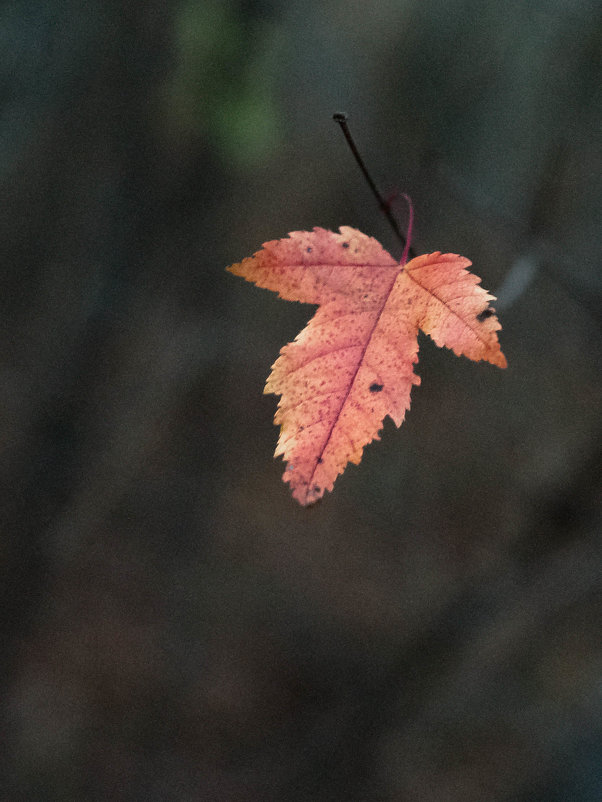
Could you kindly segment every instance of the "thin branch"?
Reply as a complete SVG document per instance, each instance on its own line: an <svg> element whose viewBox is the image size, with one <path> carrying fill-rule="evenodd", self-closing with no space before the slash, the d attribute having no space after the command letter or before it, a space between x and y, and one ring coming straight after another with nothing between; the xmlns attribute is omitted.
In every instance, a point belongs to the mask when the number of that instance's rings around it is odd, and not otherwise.
<svg viewBox="0 0 602 802"><path fill-rule="evenodd" d="M367 169L350 132L347 123L347 117L345 113L339 112L333 114L333 120L339 124L355 159L363 174L381 210L386 217L394 232L401 244L404 251L404 256L412 258L416 255L409 243L413 218L413 214L410 201L410 223L407 237L403 235L391 211L390 204L385 201L379 192L370 174Z"/></svg>

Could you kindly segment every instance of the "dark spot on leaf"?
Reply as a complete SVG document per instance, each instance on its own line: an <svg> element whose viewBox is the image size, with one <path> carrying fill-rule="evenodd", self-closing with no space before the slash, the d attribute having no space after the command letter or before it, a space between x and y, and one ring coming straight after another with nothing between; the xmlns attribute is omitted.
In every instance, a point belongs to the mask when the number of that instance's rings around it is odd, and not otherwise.
<svg viewBox="0 0 602 802"><path fill-rule="evenodd" d="M306 428L302 425L299 426L299 431L304 431L304 428Z"/></svg>
<svg viewBox="0 0 602 802"><path fill-rule="evenodd" d="M494 311L493 309L488 307L481 312L476 316L476 319L481 322L482 322L486 319L494 315Z"/></svg>
<svg viewBox="0 0 602 802"><path fill-rule="evenodd" d="M319 493L320 491L320 487L317 485L315 485L313 489L315 493Z"/></svg>
<svg viewBox="0 0 602 802"><path fill-rule="evenodd" d="M312 247L310 246L308 246L306 250L308 254L312 252Z"/></svg>
<svg viewBox="0 0 602 802"><path fill-rule="evenodd" d="M374 393L382 391L384 384L372 383L369 388L370 392Z"/></svg>
<svg viewBox="0 0 602 802"><path fill-rule="evenodd" d="M343 248L349 248L349 243L347 242L343 242L342 245Z"/></svg>
<svg viewBox="0 0 602 802"><path fill-rule="evenodd" d="M320 456L318 459L318 464L324 463L323 462L323 460Z"/></svg>

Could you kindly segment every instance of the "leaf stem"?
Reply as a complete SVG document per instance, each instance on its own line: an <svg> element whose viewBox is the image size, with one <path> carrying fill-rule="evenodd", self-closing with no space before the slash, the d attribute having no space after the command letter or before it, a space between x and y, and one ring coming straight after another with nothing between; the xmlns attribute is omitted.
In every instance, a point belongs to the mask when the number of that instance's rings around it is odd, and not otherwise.
<svg viewBox="0 0 602 802"><path fill-rule="evenodd" d="M410 197L407 193L402 193L408 204L408 208L409 212L407 232L406 236L407 238L401 260L401 265L405 265L408 259L408 255L412 253L411 244L414 216L413 205Z"/></svg>
<svg viewBox="0 0 602 802"><path fill-rule="evenodd" d="M342 112L333 113L333 120L339 124L352 153L378 203L379 207L386 217L394 232L404 249L401 264L405 264L409 255L412 258L416 255L410 245L413 222L413 208L409 196L404 193L404 196L408 202L409 206L409 220L407 236L403 235L391 211L390 204L383 199L366 167L349 130L347 123L347 115Z"/></svg>

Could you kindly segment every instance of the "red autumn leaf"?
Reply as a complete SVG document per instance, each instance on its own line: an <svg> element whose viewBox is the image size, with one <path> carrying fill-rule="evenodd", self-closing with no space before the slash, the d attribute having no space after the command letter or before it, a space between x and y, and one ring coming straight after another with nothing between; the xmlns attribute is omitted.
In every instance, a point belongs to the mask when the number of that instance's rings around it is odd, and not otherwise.
<svg viewBox="0 0 602 802"><path fill-rule="evenodd" d="M269 241L253 256L229 267L229 271L265 288L275 291L284 299L319 305L318 311L293 342L283 346L263 392L281 395L275 418L281 429L275 456L282 455L288 464L283 479L290 484L294 496L303 506L319 500L349 463L360 463L364 446L378 437L387 414L400 427L409 406L412 385L421 383L412 366L418 361L418 328L430 335L435 342L473 360L485 360L504 369L507 365L496 335L501 326L488 303L495 298L479 286L480 279L466 269L472 262L461 256L436 252L416 257L404 265L399 263L375 240L352 228L341 226L339 234L316 227L312 232L293 232L285 239Z"/></svg>

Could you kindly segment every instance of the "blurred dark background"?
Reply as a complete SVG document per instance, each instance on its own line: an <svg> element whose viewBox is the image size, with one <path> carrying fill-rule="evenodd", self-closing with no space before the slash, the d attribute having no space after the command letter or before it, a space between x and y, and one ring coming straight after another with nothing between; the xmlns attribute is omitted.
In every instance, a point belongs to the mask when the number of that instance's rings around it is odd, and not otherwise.
<svg viewBox="0 0 602 802"><path fill-rule="evenodd" d="M0 796L8 800L281 800L593 802L602 798L600 690L601 327L602 21L595 0L383 0L379 2L240 0L149 0L143 3L8 0L0 9L2 336L0 385L2 712L0 727ZM400 431L387 420L382 437L315 508L300 509L281 480L283 465L273 459L275 397L261 394L271 363L312 314L313 308L284 302L226 273L223 268L292 230L351 224L400 253L331 116L346 110L356 139L383 193L409 191L416 207L415 249L459 252L471 258L484 286L497 293L507 371L453 357L423 337L412 408Z"/></svg>

